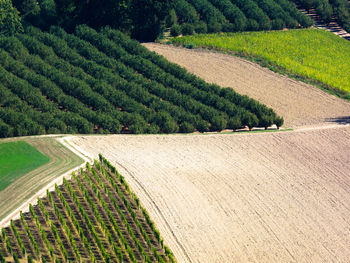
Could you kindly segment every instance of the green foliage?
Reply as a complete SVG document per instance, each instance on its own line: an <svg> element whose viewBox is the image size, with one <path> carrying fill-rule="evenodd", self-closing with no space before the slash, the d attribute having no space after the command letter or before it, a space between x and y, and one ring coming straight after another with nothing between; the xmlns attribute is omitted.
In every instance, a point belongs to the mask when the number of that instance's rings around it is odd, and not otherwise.
<svg viewBox="0 0 350 263"><path fill-rule="evenodd" d="M132 37L142 41L151 41L157 38L163 30L163 24L170 11L174 6L175 0L132 0L130 6L130 17L132 21L133 28L131 34Z"/></svg>
<svg viewBox="0 0 350 263"><path fill-rule="evenodd" d="M10 0L0 0L0 36L3 35L14 35L15 33L22 32L23 28L21 23L21 19L20 19L18 10L14 7L13 8L12 1Z"/></svg>
<svg viewBox="0 0 350 263"><path fill-rule="evenodd" d="M350 11L349 4L347 0L329 0L331 1L325 0L301 0L300 3L304 8L309 9L313 7L321 18L325 23L329 23L333 16L337 21L346 31L350 32Z"/></svg>
<svg viewBox="0 0 350 263"><path fill-rule="evenodd" d="M229 119L235 117L241 119L249 112L253 113L258 119L265 115L275 118L275 113L264 107L253 108L253 101L230 91L222 93L219 87L208 84L146 49L120 32L107 27L98 32L87 26L78 26L73 34L69 34L59 27L52 27L49 34L32 27L27 27L26 34L19 34L14 37L0 37L0 106L0 135L4 137L51 133L174 133L179 131L183 123L191 124L196 131L220 130L228 128ZM184 24L183 28L189 34L193 33L194 27L190 24Z"/></svg>
<svg viewBox="0 0 350 263"><path fill-rule="evenodd" d="M0 190L4 189L5 187L9 185L15 180L20 177L24 174L48 162L49 158L38 151L33 147L25 142L20 141L16 142L9 142L0 144L0 168L1 166L0 175Z"/></svg>
<svg viewBox="0 0 350 263"><path fill-rule="evenodd" d="M192 35L194 32L194 26L190 24L186 23L185 23L181 25L181 31L183 35Z"/></svg>
<svg viewBox="0 0 350 263"><path fill-rule="evenodd" d="M174 39L172 43L177 43L185 45L189 43L193 43L201 47L208 47L226 50L252 57L256 57L269 63L277 65L294 74L323 83L332 89L346 94L350 94L350 75L347 73L350 72L350 47L348 41L337 36L327 31L315 29L307 29L303 30L297 30L264 32L240 33L222 35L199 35Z"/></svg>
<svg viewBox="0 0 350 263"><path fill-rule="evenodd" d="M225 32L252 31L288 28L305 27L311 26L314 22L309 17L299 11L293 2L288 0L178 0L175 6L175 11L180 25L185 24L191 24L195 26L195 32L200 33L204 33L209 32L213 33L222 31Z"/></svg>
<svg viewBox="0 0 350 263"><path fill-rule="evenodd" d="M178 19L176 13L174 9L172 9L166 19L166 27L169 27L167 28L174 26L172 25L176 25L178 23Z"/></svg>
<svg viewBox="0 0 350 263"><path fill-rule="evenodd" d="M170 34L171 36L175 37L180 35L181 33L181 26L179 25L174 25L171 27Z"/></svg>

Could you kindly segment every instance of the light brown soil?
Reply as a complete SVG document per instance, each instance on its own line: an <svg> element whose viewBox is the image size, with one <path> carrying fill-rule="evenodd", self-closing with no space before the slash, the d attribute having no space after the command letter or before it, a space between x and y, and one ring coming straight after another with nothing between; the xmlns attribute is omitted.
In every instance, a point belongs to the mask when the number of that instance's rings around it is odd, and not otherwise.
<svg viewBox="0 0 350 263"><path fill-rule="evenodd" d="M335 126L335 127L275 133L253 133L199 135L93 136L72 137L71 142L79 149L95 158L101 153L114 164L126 179L154 220L166 242L171 248L179 262L348 262L350 255L350 126Z"/></svg>
<svg viewBox="0 0 350 263"><path fill-rule="evenodd" d="M221 86L234 88L238 93L247 95L271 107L280 115L284 117L285 121L285 127L292 128L303 126L327 125L331 122L343 117L350 117L350 103L338 98L310 85L294 80L273 72L254 63L234 56L201 50L193 50L167 45L152 43L145 43L146 47L166 57L167 59L184 67L189 71L201 77L211 83L215 83Z"/></svg>

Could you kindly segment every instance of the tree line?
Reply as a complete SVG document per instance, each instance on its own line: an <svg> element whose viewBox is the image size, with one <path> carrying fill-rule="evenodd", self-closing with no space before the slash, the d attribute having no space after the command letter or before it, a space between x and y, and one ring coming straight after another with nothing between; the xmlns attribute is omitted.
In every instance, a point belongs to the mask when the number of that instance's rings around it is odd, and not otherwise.
<svg viewBox="0 0 350 263"><path fill-rule="evenodd" d="M224 129L239 129L243 127L268 127L275 123L279 128L283 123L283 119L276 115L272 109L246 96L239 95L232 89L209 84L178 66L151 52L119 31L106 27L99 32L87 26L78 26L73 35L58 27L52 27L48 33L34 27L26 27L26 34L18 34L12 37L0 37L0 94L0 136L4 137L51 133L163 133L220 131Z"/></svg>
<svg viewBox="0 0 350 263"><path fill-rule="evenodd" d="M175 4L175 8L170 13L166 21L168 27L171 27L171 35L176 36L180 34L186 35L190 35L194 33L232 32L243 31L272 30L287 28L310 27L314 22L307 16L303 14L298 10L293 2L286 0L178 0Z"/></svg>
<svg viewBox="0 0 350 263"><path fill-rule="evenodd" d="M330 23L334 16L336 20L346 31L350 32L350 6L348 0L298 0L301 6L308 10L314 8L324 23Z"/></svg>

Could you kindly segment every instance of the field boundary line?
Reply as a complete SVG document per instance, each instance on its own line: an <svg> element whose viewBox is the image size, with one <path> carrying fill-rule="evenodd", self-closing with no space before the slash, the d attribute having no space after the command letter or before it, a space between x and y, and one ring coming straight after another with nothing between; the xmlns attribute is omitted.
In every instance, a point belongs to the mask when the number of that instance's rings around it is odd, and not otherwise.
<svg viewBox="0 0 350 263"><path fill-rule="evenodd" d="M10 225L11 220L15 220L20 218L20 210L24 213L29 211L29 204L36 205L38 199L46 196L46 190L53 191L55 188L55 184L59 185L63 184L63 178L70 179L72 172L79 170L81 168L85 168L86 162L90 162L90 158L80 153L65 140L66 137L56 139L57 141L70 150L75 154L82 158L84 161L82 164L64 173L60 176L55 179L45 186L43 187L30 198L21 205L7 216L0 222L0 228L4 228Z"/></svg>

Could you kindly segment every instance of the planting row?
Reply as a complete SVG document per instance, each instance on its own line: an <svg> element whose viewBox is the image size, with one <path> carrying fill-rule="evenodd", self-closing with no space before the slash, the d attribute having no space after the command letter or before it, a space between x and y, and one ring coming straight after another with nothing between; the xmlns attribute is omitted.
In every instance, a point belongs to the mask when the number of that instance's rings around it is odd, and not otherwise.
<svg viewBox="0 0 350 263"><path fill-rule="evenodd" d="M29 212L20 214L20 220L11 221L10 227L2 229L0 240L0 263L9 260L17 261L25 258L30 262L37 260L44 262L175 262L173 254L164 244L157 229L146 211L141 205L139 200L131 191L125 180L107 160L100 156L100 162L95 161L93 168L88 163L85 170L81 170L78 175L73 173L71 181L64 180L61 186L56 185L54 193L48 191L46 197L38 200L38 204L34 206L30 205Z"/></svg>
<svg viewBox="0 0 350 263"><path fill-rule="evenodd" d="M312 26L313 22L310 18L298 11L294 3L287 0L196 0L180 0L176 2L174 10L170 12L167 22L167 26L171 28L171 35L176 36L180 34L189 35L196 33L218 32L222 31L226 32L249 31L289 28L306 27Z"/></svg>
<svg viewBox="0 0 350 263"><path fill-rule="evenodd" d="M176 65L149 51L120 32L107 28L98 32L86 26L78 26L74 34L69 34L58 27L52 27L50 33L43 32L36 28L28 27L26 34L19 34L14 37L0 37L0 94L0 137L18 136L49 133L162 133L219 131L225 129L236 129L244 127L267 127L273 124L281 127L283 120L270 109L254 100L236 93L230 88L223 89L215 85L208 84Z"/></svg>

